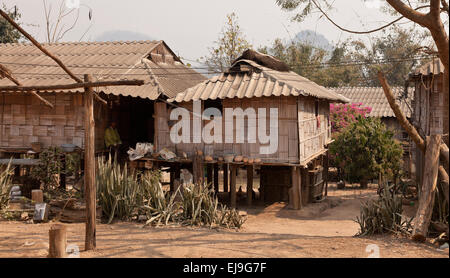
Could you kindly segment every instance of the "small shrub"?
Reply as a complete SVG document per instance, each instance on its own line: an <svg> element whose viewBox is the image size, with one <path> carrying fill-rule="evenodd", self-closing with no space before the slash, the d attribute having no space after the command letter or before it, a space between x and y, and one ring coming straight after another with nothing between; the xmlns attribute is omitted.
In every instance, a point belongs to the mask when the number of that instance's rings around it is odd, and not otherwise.
<svg viewBox="0 0 450 278"><path fill-rule="evenodd" d="M51 147L46 149L39 154L39 161L38 165L34 166L31 171L31 177L40 181L44 188L44 190L55 188L59 186L59 179L58 175L62 172L62 156L63 154L61 149L57 147Z"/></svg>

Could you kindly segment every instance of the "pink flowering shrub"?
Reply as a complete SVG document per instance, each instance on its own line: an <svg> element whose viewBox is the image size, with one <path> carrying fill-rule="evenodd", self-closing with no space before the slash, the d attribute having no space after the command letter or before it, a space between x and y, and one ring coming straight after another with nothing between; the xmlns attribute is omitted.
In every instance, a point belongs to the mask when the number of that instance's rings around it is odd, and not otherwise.
<svg viewBox="0 0 450 278"><path fill-rule="evenodd" d="M330 104L330 120L331 124L332 132L335 133L339 132L350 124L357 121L357 118L360 116L364 118L372 111L372 107L363 107L361 103L354 103L350 104Z"/></svg>

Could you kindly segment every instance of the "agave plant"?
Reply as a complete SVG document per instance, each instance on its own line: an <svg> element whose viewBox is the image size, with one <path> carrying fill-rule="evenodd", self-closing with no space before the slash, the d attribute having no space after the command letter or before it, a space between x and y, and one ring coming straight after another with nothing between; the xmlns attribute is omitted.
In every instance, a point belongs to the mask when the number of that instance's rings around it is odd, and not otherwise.
<svg viewBox="0 0 450 278"><path fill-rule="evenodd" d="M0 171L0 210L6 207L8 207L7 206L9 202L10 192L12 185L12 174L13 172L11 168L11 163L9 163L4 169Z"/></svg>
<svg viewBox="0 0 450 278"><path fill-rule="evenodd" d="M103 213L109 218L108 223L111 223L114 217L121 219L127 219L131 217L138 206L139 196L139 183L136 174L128 171L126 163L122 168L119 163L110 156L108 160L99 157L96 177L97 193Z"/></svg>
<svg viewBox="0 0 450 278"><path fill-rule="evenodd" d="M154 224L158 225L162 223L167 224L171 221L175 221L179 212L179 203L175 201L176 194L179 194L179 191L171 195L163 190L160 180L161 175L159 171L146 172L141 177L141 185L140 198L142 205L139 209L144 211L148 219L145 225Z"/></svg>
<svg viewBox="0 0 450 278"><path fill-rule="evenodd" d="M355 220L360 226L360 230L357 235L361 236L385 233L400 233L409 234L412 228L412 219L402 219L402 200L401 196L397 195L393 189L394 185L390 186L385 184L382 194L376 199L361 203L360 216Z"/></svg>
<svg viewBox="0 0 450 278"><path fill-rule="evenodd" d="M245 218L239 215L238 211L234 209L230 209L226 206L218 203L218 200L213 191L208 186L201 184L196 185L192 184L185 187L183 191L181 205L182 211L181 215L182 219L182 223L189 225L206 225L211 226L215 225L222 226L229 228L240 228L245 221Z"/></svg>

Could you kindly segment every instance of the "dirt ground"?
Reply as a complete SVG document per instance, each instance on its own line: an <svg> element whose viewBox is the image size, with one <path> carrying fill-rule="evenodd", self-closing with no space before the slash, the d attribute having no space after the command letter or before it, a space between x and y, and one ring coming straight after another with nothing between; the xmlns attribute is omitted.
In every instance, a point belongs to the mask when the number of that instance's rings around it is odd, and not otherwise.
<svg viewBox="0 0 450 278"><path fill-rule="evenodd" d="M79 257L175 257L179 258L190 257L312 257L369 257L369 247L378 249L380 258L404 257L449 258L448 248L445 252L430 244L417 244L408 239L391 236L362 237L353 237L358 231L358 224L353 221L359 213L359 203L376 195L374 187L364 190L353 188L338 190L334 187L330 187L329 196L325 201L309 205L301 211L288 210L285 203L275 203L271 205L248 209L244 205L238 208L247 211L248 219L241 230L214 229L173 226L142 228L143 224L122 222L109 225L97 224L97 250L84 252L84 224L66 224L68 228L68 245L80 247ZM0 220L0 257L46 257L48 253L48 230L52 223L38 224L28 224L21 222Z"/></svg>

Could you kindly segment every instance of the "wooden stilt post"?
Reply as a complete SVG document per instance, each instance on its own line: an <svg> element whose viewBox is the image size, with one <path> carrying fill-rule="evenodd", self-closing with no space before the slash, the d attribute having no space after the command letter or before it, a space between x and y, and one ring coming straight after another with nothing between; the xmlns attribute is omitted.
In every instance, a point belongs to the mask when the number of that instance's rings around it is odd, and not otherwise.
<svg viewBox="0 0 450 278"><path fill-rule="evenodd" d="M214 183L214 189L216 195L219 191L219 166L216 162L214 165L214 179L213 177Z"/></svg>
<svg viewBox="0 0 450 278"><path fill-rule="evenodd" d="M292 191L290 203L292 204L291 207L296 210L300 209L300 205L301 201L300 199L299 184L299 172L297 167L293 166L292 168L291 166L291 176L292 186L291 193Z"/></svg>
<svg viewBox="0 0 450 278"><path fill-rule="evenodd" d="M247 165L247 206L251 206L252 204L253 185L253 165Z"/></svg>
<svg viewBox="0 0 450 278"><path fill-rule="evenodd" d="M421 194L419 200L419 205L413 223L413 231L412 238L416 241L424 242L426 238L432 214L436 190L438 173L441 135L432 135L426 138L425 164Z"/></svg>
<svg viewBox="0 0 450 278"><path fill-rule="evenodd" d="M328 185L329 167L329 151L327 151L324 157L324 161L323 164L324 170L323 174L324 176L325 190L324 195L327 196L328 196Z"/></svg>
<svg viewBox="0 0 450 278"><path fill-rule="evenodd" d="M85 119L85 174L84 176L85 180L86 212L86 219L85 250L92 250L96 248L96 197L95 174L95 123L94 118L93 95L93 89L89 87L85 89L84 97ZM84 75L85 82L91 82L91 75Z"/></svg>
<svg viewBox="0 0 450 278"><path fill-rule="evenodd" d="M66 226L59 224L54 224L56 225L52 225L49 231L49 252L48 257L51 258L65 258L66 256L67 234Z"/></svg>
<svg viewBox="0 0 450 278"><path fill-rule="evenodd" d="M236 180L237 166L233 164L231 164L230 183L230 205L232 208L236 208Z"/></svg>
<svg viewBox="0 0 450 278"><path fill-rule="evenodd" d="M203 184L204 178L203 161L203 157L196 151L194 156L193 163L193 180L194 184Z"/></svg>
<svg viewBox="0 0 450 278"><path fill-rule="evenodd" d="M175 173L175 169L170 169L170 183L169 188L171 193L175 192L174 191L174 187ZM173 168L172 166L171 168Z"/></svg>
<svg viewBox="0 0 450 278"><path fill-rule="evenodd" d="M211 163L207 163L207 180L208 188L212 188L213 184L213 168Z"/></svg>
<svg viewBox="0 0 450 278"><path fill-rule="evenodd" d="M228 192L229 176L229 165L228 163L224 163L223 166L223 190L224 192Z"/></svg>

